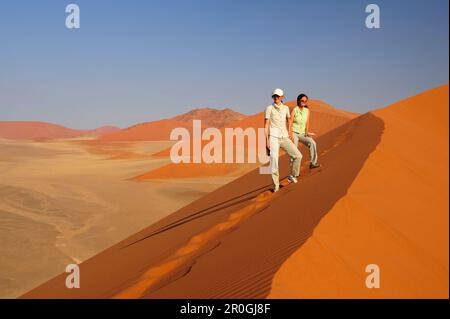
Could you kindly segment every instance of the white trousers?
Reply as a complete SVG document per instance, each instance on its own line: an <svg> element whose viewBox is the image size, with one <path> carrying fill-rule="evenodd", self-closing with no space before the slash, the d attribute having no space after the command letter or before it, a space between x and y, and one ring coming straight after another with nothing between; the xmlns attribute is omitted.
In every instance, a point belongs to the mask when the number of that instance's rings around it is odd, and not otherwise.
<svg viewBox="0 0 450 319"><path fill-rule="evenodd" d="M290 156L291 160L291 175L295 177L299 177L300 166L302 158L302 155L300 151L288 137L281 138L270 136L270 151L271 169L273 182L276 188L279 186L279 149L282 148Z"/></svg>

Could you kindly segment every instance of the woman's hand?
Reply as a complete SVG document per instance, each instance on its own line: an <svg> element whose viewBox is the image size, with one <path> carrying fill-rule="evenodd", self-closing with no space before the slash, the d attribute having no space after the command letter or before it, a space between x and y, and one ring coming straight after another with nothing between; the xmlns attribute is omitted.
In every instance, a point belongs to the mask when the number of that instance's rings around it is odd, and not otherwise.
<svg viewBox="0 0 450 319"><path fill-rule="evenodd" d="M294 142L294 137L292 133L288 135L290 136L289 137L292 142Z"/></svg>

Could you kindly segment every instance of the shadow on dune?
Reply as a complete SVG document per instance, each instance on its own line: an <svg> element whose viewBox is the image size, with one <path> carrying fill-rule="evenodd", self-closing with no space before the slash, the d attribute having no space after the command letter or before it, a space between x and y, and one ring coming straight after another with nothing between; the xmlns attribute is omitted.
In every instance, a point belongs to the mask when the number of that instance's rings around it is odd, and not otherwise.
<svg viewBox="0 0 450 319"><path fill-rule="evenodd" d="M323 165L321 171L312 173L302 168L302 178L299 184L289 186L278 194L268 199L265 207L229 231L225 232L191 255L187 262L165 275L158 284L150 287L139 297L150 298L263 298L269 294L273 277L284 261L310 237L315 227L340 198L344 196L368 158L378 144L384 129L384 122L369 112L318 138L320 161ZM196 201L81 264L82 285L80 289L65 289L66 274L62 274L26 294L24 298L105 298L113 296L139 281L139 277L149 268L155 266L196 235L220 223L239 209L245 208L248 202L270 187L271 175L261 175L255 170ZM289 160L285 155L280 162L282 176L288 175ZM308 155L303 148L304 162L307 162ZM149 203L149 208L157 203Z"/></svg>
<svg viewBox="0 0 450 319"><path fill-rule="evenodd" d="M128 244L122 248L125 248L157 235L161 233L182 225L197 219L224 209L232 207L249 201L256 198L262 191L269 189L272 185L267 185L253 190L222 202L200 210L195 212L176 221L168 224L157 230L147 236L129 244Z"/></svg>

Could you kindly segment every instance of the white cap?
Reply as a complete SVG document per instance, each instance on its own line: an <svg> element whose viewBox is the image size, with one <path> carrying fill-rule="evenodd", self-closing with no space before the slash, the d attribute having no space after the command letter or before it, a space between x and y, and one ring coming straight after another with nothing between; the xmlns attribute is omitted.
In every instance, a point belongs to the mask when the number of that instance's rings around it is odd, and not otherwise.
<svg viewBox="0 0 450 319"><path fill-rule="evenodd" d="M282 89L278 88L274 90L272 94L272 96L276 95L281 97L284 96L284 91Z"/></svg>

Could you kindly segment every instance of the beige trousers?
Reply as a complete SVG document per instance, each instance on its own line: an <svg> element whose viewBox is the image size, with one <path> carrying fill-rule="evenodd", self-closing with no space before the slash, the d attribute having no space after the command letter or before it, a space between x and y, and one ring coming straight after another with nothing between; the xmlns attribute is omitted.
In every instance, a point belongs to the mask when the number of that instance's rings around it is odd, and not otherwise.
<svg viewBox="0 0 450 319"><path fill-rule="evenodd" d="M279 149L282 148L290 156L291 160L291 175L298 178L302 156L300 151L288 137L281 138L270 136L270 153L271 169L273 182L275 187L279 187Z"/></svg>
<svg viewBox="0 0 450 319"><path fill-rule="evenodd" d="M309 148L310 154L310 160L311 164L317 165L318 159L317 145L313 138L309 137L304 134L299 134L294 132L293 135L294 139L294 143L298 148L298 143L300 142Z"/></svg>

